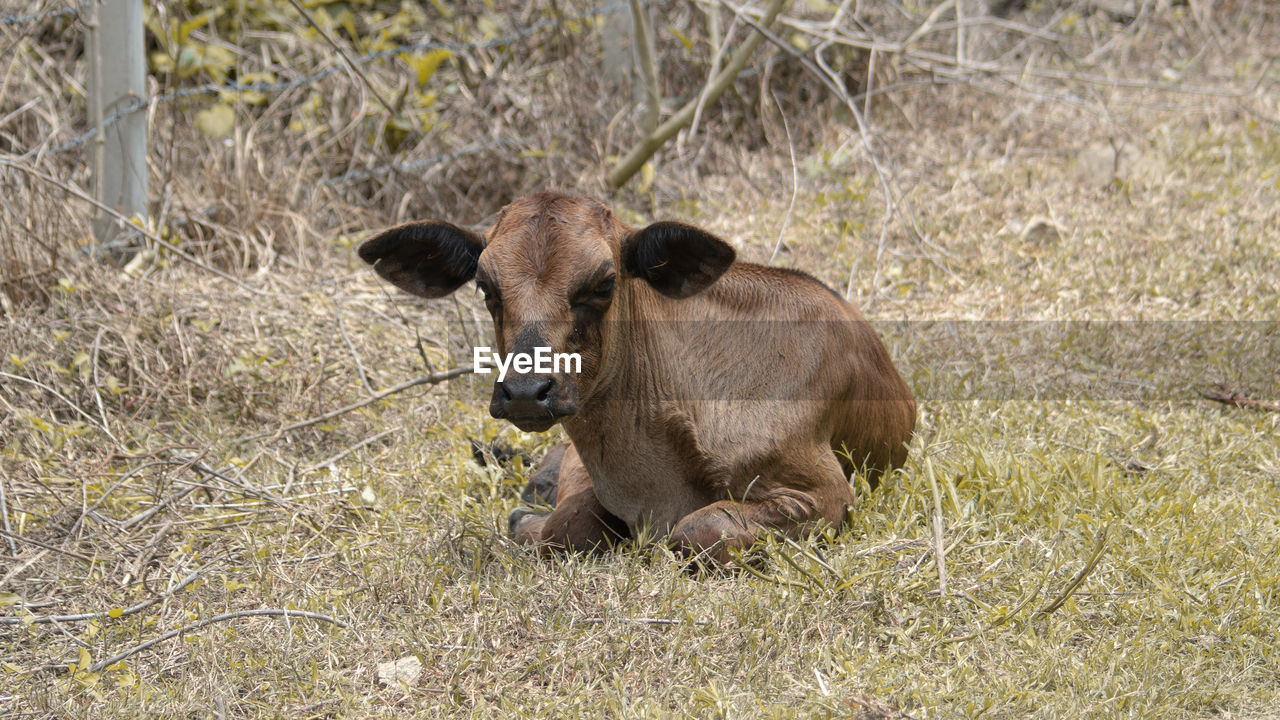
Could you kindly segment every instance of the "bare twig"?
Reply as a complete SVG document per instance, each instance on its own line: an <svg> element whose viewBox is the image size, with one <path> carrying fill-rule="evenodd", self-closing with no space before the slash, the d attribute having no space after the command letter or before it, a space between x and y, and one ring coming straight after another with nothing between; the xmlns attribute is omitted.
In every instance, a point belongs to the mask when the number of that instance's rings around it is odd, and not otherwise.
<svg viewBox="0 0 1280 720"><path fill-rule="evenodd" d="M143 524L158 513L166 508L171 507L202 486L202 484L192 483L182 490L178 491L162 502L137 515L136 515L120 524L126 529Z"/></svg>
<svg viewBox="0 0 1280 720"><path fill-rule="evenodd" d="M136 515L121 523L121 527L128 529L142 524L165 508L172 506L202 486L196 483L191 483L185 488L173 494L168 498L145 511ZM198 462L199 457L187 459L180 464L180 469L186 469Z"/></svg>
<svg viewBox="0 0 1280 720"><path fill-rule="evenodd" d="M793 189L789 205L779 230L778 238L772 254L767 264L771 265L781 250L784 241L785 233L791 220L798 194L798 168L795 153L794 143L786 115L775 93L773 97L781 116L788 142L792 171Z"/></svg>
<svg viewBox="0 0 1280 720"><path fill-rule="evenodd" d="M696 625L701 626L708 625L709 621L701 620L682 620L662 618L643 617L629 618L586 617L576 620L575 624L603 624L613 622L631 624L657 626L665 626Z"/></svg>
<svg viewBox="0 0 1280 720"><path fill-rule="evenodd" d="M919 229L908 209L900 209L893 191L889 172L881 162L873 146L870 130L861 112L839 78L821 56L826 42L815 50L815 60L811 60L789 43L784 41L762 24L744 14L741 18L754 28L758 33L777 47L797 60L844 103L854 117L858 127L860 139L875 170L885 197L886 209L878 244L876 273L873 286L878 285L880 270L880 260L885 250L889 225L895 215L900 215L918 242L946 256L954 256L949 252L929 241ZM925 254L927 259L949 275L954 276L954 271L929 254ZM853 278L851 273L845 295L851 295ZM724 5L737 12L738 10L726 0L718 0Z"/></svg>
<svg viewBox="0 0 1280 720"><path fill-rule="evenodd" d="M72 634L58 622L52 619L51 623L60 633L76 644L87 649L92 647L89 644Z"/></svg>
<svg viewBox="0 0 1280 720"><path fill-rule="evenodd" d="M1025 76L1092 84L1107 87L1152 90L1170 93L1228 98L1240 98L1252 96L1258 92L1274 59L1269 59L1259 73L1257 81L1247 89L1225 89L1209 86L1201 86L1155 82L1122 78L1114 78L1077 72L1020 66L1003 65L991 62L968 61L963 65L957 65L950 56L923 50L907 50L903 55L919 62L924 69L940 70L947 68L1020 78Z"/></svg>
<svg viewBox="0 0 1280 720"><path fill-rule="evenodd" d="M868 61L866 87L863 100L863 112L864 118L871 118L871 103L874 92L873 92L875 80L877 53L874 49L868 52Z"/></svg>
<svg viewBox="0 0 1280 720"><path fill-rule="evenodd" d="M321 415L271 431L241 438L235 442L241 443L252 441L311 426L366 406L390 395L424 384L436 384L470 372L471 368L464 367L429 375L405 382L386 390L381 391L366 399L337 409Z"/></svg>
<svg viewBox="0 0 1280 720"><path fill-rule="evenodd" d="M943 524L940 494L935 473L931 459L926 459L925 468L930 485L933 499L934 511L932 518L933 534L935 558L939 580L940 595L947 596L947 582L945 558L946 553L943 537Z"/></svg>
<svg viewBox="0 0 1280 720"><path fill-rule="evenodd" d="M715 77L719 74L724 56L727 51L729 42L737 25L737 18L731 23L728 31L721 40L719 6L711 6L703 8L707 16L708 24L708 39L712 46L717 48L709 69L707 79L699 96L699 101L693 118L687 132L677 139L677 154L682 155L682 142L687 138L691 139L696 136L701 116L706 100L706 93Z"/></svg>
<svg viewBox="0 0 1280 720"><path fill-rule="evenodd" d="M606 178L608 185L616 189L624 184L669 140L683 128L689 125L702 102L713 103L730 88L740 72L763 39L759 32L750 36L734 54L722 72L710 83L705 92L687 103L669 119L639 141L624 158L610 170ZM752 21L753 26L769 27L791 0L772 0L759 24Z"/></svg>
<svg viewBox="0 0 1280 720"><path fill-rule="evenodd" d="M33 385L51 394L75 411L92 425L98 426L118 447L119 441L106 427L99 424L97 420L70 400L49 386L29 378L0 371L0 377L4 377Z"/></svg>
<svg viewBox="0 0 1280 720"><path fill-rule="evenodd" d="M356 63L348 54L332 37L329 33L314 20L309 12L296 0L289 0L290 3L303 18L340 56L348 66L352 73L356 75L378 101L388 112L392 117L397 117L401 114L386 100Z"/></svg>
<svg viewBox="0 0 1280 720"><path fill-rule="evenodd" d="M95 337L90 365L93 369L93 392L95 403L98 409L101 426L109 437L111 436L110 428L100 390L101 384L99 378L99 372L100 366L98 361L102 338L107 328L100 327Z"/></svg>
<svg viewBox="0 0 1280 720"><path fill-rule="evenodd" d="M832 71L824 65L820 68L812 61L789 44L783 41L763 26L746 15L740 15L746 22L756 29L759 35L767 39L777 47L795 58L833 93L842 100L854 116L864 148L876 171L885 198L886 208L880 234L876 276L873 286L878 283L879 271L879 260L883 253L887 238L888 228L893 217L896 205L894 195L890 186L889 173L882 165L873 147L870 133L864 118L851 97ZM853 278L851 273L846 291L846 298L851 294ZM725 0L719 0L725 5L733 9ZM821 64L820 49L816 54Z"/></svg>
<svg viewBox="0 0 1280 720"><path fill-rule="evenodd" d="M0 587L5 587L11 579L18 576L29 567L33 565L47 555L50 550L42 549L30 558L26 559L22 564L17 565L2 577L0 577ZM36 604L28 603L24 603L25 607L29 608L38 606ZM53 600L38 605L42 607L48 604L53 604Z"/></svg>
<svg viewBox="0 0 1280 720"><path fill-rule="evenodd" d="M174 528L174 522L170 521L161 525L151 538L132 562L130 568L126 570L121 580L121 585L128 585L134 578L141 577L145 567L149 564L156 555L162 542L170 535Z"/></svg>
<svg viewBox="0 0 1280 720"><path fill-rule="evenodd" d="M326 467L349 454L386 436L400 429L399 427L394 427L366 438L323 460L299 471L301 476L319 469Z"/></svg>
<svg viewBox="0 0 1280 720"><path fill-rule="evenodd" d="M177 636L194 631L215 623L246 617L266 616L277 617L299 617L327 622L347 629L347 624L326 615L306 611L279 609L261 609L222 614L175 629L96 663L91 668L91 672L97 672L137 653Z"/></svg>
<svg viewBox="0 0 1280 720"><path fill-rule="evenodd" d="M944 13L957 3L957 0L947 0L933 9L923 22L912 31L911 33L901 44L902 49L904 50L912 45L925 35L931 32L933 27Z"/></svg>
<svg viewBox="0 0 1280 720"><path fill-rule="evenodd" d="M0 478L0 521L2 521L3 529L6 535L6 539L10 549L10 554L15 557L18 554L15 542L11 535L12 531L9 519L5 490L5 485L4 478Z"/></svg>
<svg viewBox="0 0 1280 720"><path fill-rule="evenodd" d="M211 266L176 246L164 240L154 233L136 225L127 217L118 211L95 199L77 187L23 164L0 158L0 165L18 170L52 185L88 203L126 225L158 245L190 263L224 279L254 294L265 296L273 295L273 293L248 286L231 275Z"/></svg>
<svg viewBox="0 0 1280 720"><path fill-rule="evenodd" d="M0 128L3 128L10 121L41 102L43 98L36 98L25 103L13 111L0 118Z"/></svg>
<svg viewBox="0 0 1280 720"><path fill-rule="evenodd" d="M116 619L138 613L164 600L189 585L201 576L205 570L199 570L191 573L180 582L160 595L148 599L131 607L118 612L112 611L105 611L81 614L53 616L38 616L30 618L10 617L0 617L0 624L45 623L78 622L107 617Z"/></svg>
<svg viewBox="0 0 1280 720"><path fill-rule="evenodd" d="M1233 390L1224 384L1220 383L1207 390L1203 390L1199 393L1203 398L1235 407L1268 411L1280 412L1280 403L1275 403L1254 399Z"/></svg>
<svg viewBox="0 0 1280 720"><path fill-rule="evenodd" d="M226 482L238 488L248 495L254 496L281 507L287 507L286 503L267 491L256 489L239 480L232 478L209 467L199 462L194 462L191 466L197 471Z"/></svg>
<svg viewBox="0 0 1280 720"><path fill-rule="evenodd" d="M1110 527L1109 525L1099 532L1090 557L1083 568L1076 574L1057 597L1037 611L1032 617L1036 619L1046 617L1063 605L1095 568L1102 556L1106 547Z"/></svg>
<svg viewBox="0 0 1280 720"><path fill-rule="evenodd" d="M341 315L341 306L336 299L334 301L336 326L350 353L354 362L360 382L368 394L373 395L374 391L371 386L368 380L366 371L362 363L360 355L351 339L346 331Z"/></svg>
<svg viewBox="0 0 1280 720"><path fill-rule="evenodd" d="M127 472L122 475L115 483L102 493L98 499L90 506L86 508L84 512L77 521L77 525L84 520L87 515L97 510L114 491L130 478L146 469L160 465L168 465L175 464L170 461L163 460L148 463Z"/></svg>
<svg viewBox="0 0 1280 720"><path fill-rule="evenodd" d="M64 555L78 559L91 564L97 562L93 559L82 554L71 551L61 549L38 540L14 533L6 529L0 529L0 534L4 535L8 538L13 539Z"/></svg>
<svg viewBox="0 0 1280 720"><path fill-rule="evenodd" d="M89 61L93 89L90 95L92 121L96 134L93 140L93 196L100 199L103 195L103 178L105 174L105 134L104 117L103 62L101 50L102 39L100 18L101 2L91 2L85 23L89 31Z"/></svg>

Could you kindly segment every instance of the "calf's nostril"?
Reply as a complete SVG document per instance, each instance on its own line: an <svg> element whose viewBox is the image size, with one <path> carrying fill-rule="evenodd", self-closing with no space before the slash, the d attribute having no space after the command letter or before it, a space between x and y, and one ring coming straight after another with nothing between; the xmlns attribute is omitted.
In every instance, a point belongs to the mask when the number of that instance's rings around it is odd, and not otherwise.
<svg viewBox="0 0 1280 720"><path fill-rule="evenodd" d="M552 381L548 379L540 387L536 396L536 400L539 402L545 402L548 398L553 385Z"/></svg>

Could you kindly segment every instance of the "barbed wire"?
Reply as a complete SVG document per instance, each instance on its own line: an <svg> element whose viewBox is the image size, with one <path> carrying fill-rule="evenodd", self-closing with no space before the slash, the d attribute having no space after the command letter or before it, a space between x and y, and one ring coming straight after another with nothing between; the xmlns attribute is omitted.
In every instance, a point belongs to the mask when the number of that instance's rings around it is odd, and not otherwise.
<svg viewBox="0 0 1280 720"><path fill-rule="evenodd" d="M24 15L0 15L0 26L10 26L41 21L61 16L79 16L80 12L88 7L90 2L86 0L77 6Z"/></svg>
<svg viewBox="0 0 1280 720"><path fill-rule="evenodd" d="M486 152L502 147L517 147L521 144L513 140L500 138L493 141L472 145L459 150L405 163L398 163L369 170L346 173L338 177L325 179L316 184L320 187L337 186L394 173L408 173L461 159L461 158Z"/></svg>
<svg viewBox="0 0 1280 720"><path fill-rule="evenodd" d="M272 83L243 83L219 84L213 83L187 88L182 88L143 99L136 98L118 108L102 121L103 130L113 125L126 115L158 103L164 103L192 96L223 93L238 94L249 92L278 93L309 85L346 69L346 65L337 65L293 80ZM606 7L565 18L545 21L502 37L490 40L464 43L425 41L370 53L354 59L355 65L364 65L377 60L409 53L436 50L447 50L453 52L464 52L489 49L510 45L549 28L617 12L629 6L623 3L617 3ZM82 146L96 135L98 128L94 127L76 137L41 153L46 156L72 151Z"/></svg>

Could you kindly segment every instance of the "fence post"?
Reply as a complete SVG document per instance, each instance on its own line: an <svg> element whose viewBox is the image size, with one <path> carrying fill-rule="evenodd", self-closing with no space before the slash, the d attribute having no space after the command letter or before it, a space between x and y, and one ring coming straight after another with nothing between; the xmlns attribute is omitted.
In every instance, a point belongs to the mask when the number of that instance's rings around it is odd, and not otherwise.
<svg viewBox="0 0 1280 720"><path fill-rule="evenodd" d="M88 26L90 87L89 120L97 129L91 150L91 163L96 200L128 217L147 218L147 144L145 107L137 107L116 117L121 112L145 99L145 82L143 0L91 0ZM99 210L94 221L94 233L100 248L111 249L121 230L118 220Z"/></svg>
<svg viewBox="0 0 1280 720"><path fill-rule="evenodd" d="M598 5L602 15L601 31L603 44L603 66L606 85L609 91L616 94L623 90L631 91L639 89L632 81L635 67L633 58L634 34L634 18L630 12L611 12L614 0L598 0ZM635 100L639 100L639 94L635 91Z"/></svg>

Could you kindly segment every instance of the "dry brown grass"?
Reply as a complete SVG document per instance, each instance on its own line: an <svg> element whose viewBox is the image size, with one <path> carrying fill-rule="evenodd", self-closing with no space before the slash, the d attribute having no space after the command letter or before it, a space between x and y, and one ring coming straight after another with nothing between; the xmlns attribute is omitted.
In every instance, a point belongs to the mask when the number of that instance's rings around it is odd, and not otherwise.
<svg viewBox="0 0 1280 720"><path fill-rule="evenodd" d="M628 222L675 216L702 223L738 244L745 260L768 260L791 201L793 169L780 113L785 113L796 151L797 198L779 263L810 271L851 295L883 329L923 408L911 464L859 507L847 529L829 541L764 543L736 572L694 578L660 546L634 544L606 557L543 562L505 538L505 521L527 468L479 468L468 441L498 439L537 458L557 437L522 434L485 416L487 387L467 378L412 389L298 430L276 432L410 379L461 364L488 324L476 297L427 304L390 293L353 258L362 231L425 215L482 224L506 199L548 185L599 195L604 168L634 136L592 69L600 51L591 32L536 34L522 54L479 49L442 71L440 125L393 149L381 108L343 71L237 111L240 124L227 140L205 140L190 125L205 100L160 104L152 117L155 231L199 261L199 266L155 245L128 269L85 255L91 209L58 186L88 187L83 153L25 154L74 138L81 111L79 42L70 25L0 26L0 48L16 59L0 77L0 119L39 99L0 127L0 160L47 173L58 185L0 163L0 486L5 504L0 556L0 712L11 717L498 717L1266 717L1279 702L1280 414L1213 405L1196 392L1220 381L1261 400L1280 401L1280 234L1280 72L1264 53L1278 41L1275 11L1267 3L1147 3L1143 21L1127 26L1080 3L1037 3L1015 19L1059 33L1010 57L1037 68L1111 77L1109 82L992 74L940 62L933 75L881 57L869 120L901 214L886 224L882 187L848 112L809 74L781 56L706 117L700 135L663 155L651 188L625 190L611 201ZM282 48L272 67L281 78L341 64L322 43L264 30L239 39L250 48ZM377 686L376 664L411 654L423 660L423 675L406 686ZM927 14L887 3L874 28L886 38L911 29ZM665 69L671 97L691 93L706 73L700 62ZM391 95L405 86L401 65L370 63L364 70ZM326 98L313 131L287 131L314 91ZM514 140L409 172L381 172L501 139ZM662 25L698 32L701 10L679 5ZM852 88L865 88L866 56L844 50ZM190 624L190 631L100 668L111 657ZM334 620L281 616L218 616L259 609L311 612ZM684 58L683 43L660 27L660 55ZM1115 178L1090 168L1125 144ZM946 52L951 30L932 35L921 50ZM992 37L991 58L1026 35ZM934 546L933 516L940 516L944 554ZM1092 67L1065 64L1102 48ZM1026 230L1039 217L1057 230Z"/></svg>

